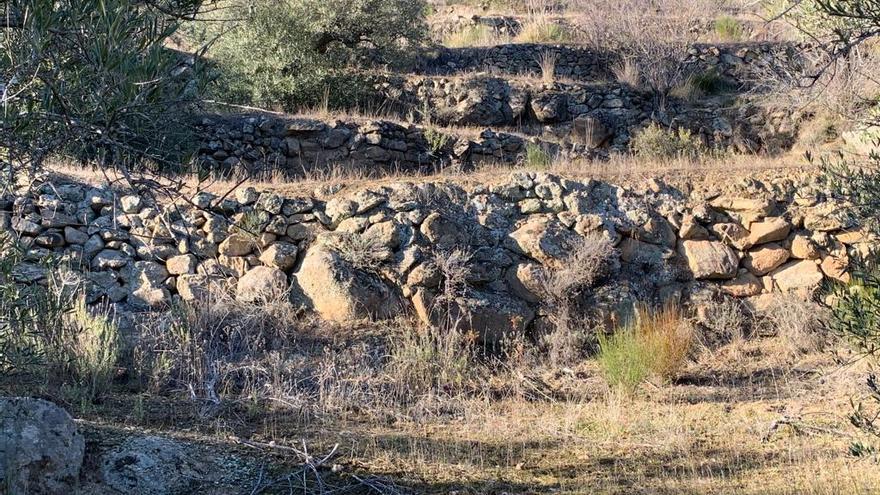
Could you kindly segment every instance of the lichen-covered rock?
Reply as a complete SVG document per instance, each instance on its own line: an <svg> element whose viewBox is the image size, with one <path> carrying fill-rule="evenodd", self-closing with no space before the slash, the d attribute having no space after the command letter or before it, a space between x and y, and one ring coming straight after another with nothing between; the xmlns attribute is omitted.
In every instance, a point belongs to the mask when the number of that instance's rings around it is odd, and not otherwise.
<svg viewBox="0 0 880 495"><path fill-rule="evenodd" d="M278 242L271 245L263 252L259 258L262 263L266 265L286 272L292 269L296 263L298 250L297 246L293 244L282 242Z"/></svg>
<svg viewBox="0 0 880 495"><path fill-rule="evenodd" d="M771 272L786 262L790 257L790 252L783 247L774 243L770 243L762 246L749 252L743 259L743 266L756 276L762 276Z"/></svg>
<svg viewBox="0 0 880 495"><path fill-rule="evenodd" d="M276 268L263 266L258 266L248 271L239 280L236 287L236 298L238 301L251 303L269 301L279 297L288 289L288 279L286 274L282 271Z"/></svg>
<svg viewBox="0 0 880 495"><path fill-rule="evenodd" d="M737 255L731 248L720 242L714 241L689 241L681 242L682 253L687 261L690 270L696 279L729 279L736 276L739 263L739 259Z"/></svg>
<svg viewBox="0 0 880 495"><path fill-rule="evenodd" d="M344 259L335 251L319 240L308 249L299 269L296 273L296 279L302 292L307 299L307 304L326 320L336 322L346 322L366 318L384 319L396 315L400 310L400 304L396 295L377 275L360 270Z"/></svg>
<svg viewBox="0 0 880 495"><path fill-rule="evenodd" d="M255 243L253 238L249 236L241 234L232 234L225 239L219 246L219 254L226 256L245 256L251 253L255 247Z"/></svg>
<svg viewBox="0 0 880 495"><path fill-rule="evenodd" d="M818 259L821 255L819 248L814 241L805 235L799 234L793 237L791 248L791 253L793 258L807 260L813 260Z"/></svg>
<svg viewBox="0 0 880 495"><path fill-rule="evenodd" d="M543 294L543 289L546 276L546 272L540 264L532 262L527 263L520 263L508 269L507 274L507 281L511 291L518 297L530 303L539 303Z"/></svg>
<svg viewBox="0 0 880 495"><path fill-rule="evenodd" d="M710 201L711 206L717 209L722 210L734 216L744 224L748 224L771 214L773 210L773 205L771 201L766 199L749 198L728 196L723 196Z"/></svg>
<svg viewBox="0 0 880 495"><path fill-rule="evenodd" d="M766 218L762 221L752 222L749 228L749 243L753 246L755 246L767 243L785 240L788 236L791 229L791 224L783 218L779 217Z"/></svg>
<svg viewBox="0 0 880 495"><path fill-rule="evenodd" d="M472 332L478 336L484 344L492 346L499 344L504 338L522 334L535 317L534 311L524 302L507 294L476 291L470 291L465 295L457 297L448 303L435 304L435 296L425 289L420 289L413 299L413 304L420 319L427 324L436 326L454 328L463 332Z"/></svg>
<svg viewBox="0 0 880 495"><path fill-rule="evenodd" d="M800 261L793 261L781 267L770 275L774 284L781 292L800 291L812 292L818 289L824 278L819 266L814 261L806 260Z"/></svg>
<svg viewBox="0 0 880 495"><path fill-rule="evenodd" d="M828 277L842 283L849 283L851 279L851 275L848 273L849 265L849 258L845 254L843 255L835 256L831 255L824 257L820 266L821 271Z"/></svg>
<svg viewBox="0 0 880 495"><path fill-rule="evenodd" d="M128 299L129 304L139 308L157 308L165 306L171 302L171 294L165 285L165 281L169 275L165 267L157 262L147 261L135 262L130 273L125 275L128 280L128 286L132 292Z"/></svg>
<svg viewBox="0 0 880 495"><path fill-rule="evenodd" d="M198 259L193 255L187 254L171 257L166 260L166 266L167 270L170 275L175 275L194 274L198 265Z"/></svg>
<svg viewBox="0 0 880 495"><path fill-rule="evenodd" d="M741 298L755 296L761 294L763 289L763 285L760 279L748 271L742 271L735 279L724 282L721 286L721 291L728 295Z"/></svg>
<svg viewBox="0 0 880 495"><path fill-rule="evenodd" d="M570 254L572 248L581 237L565 227L557 220L548 216L537 216L531 218L517 230L511 233L506 241L506 246L513 251L531 258L550 267L556 267L561 266L563 262Z"/></svg>
<svg viewBox="0 0 880 495"><path fill-rule="evenodd" d="M184 301L194 301L206 298L210 293L210 284L216 277L200 274L183 274L176 277L176 288L179 295Z"/></svg>
<svg viewBox="0 0 880 495"><path fill-rule="evenodd" d="M85 442L69 414L54 404L40 399L26 398L0 398L0 485L13 494L56 494L69 493L77 485L85 448Z"/></svg>
<svg viewBox="0 0 880 495"><path fill-rule="evenodd" d="M145 495L182 495L194 493L208 493L205 488L212 486L224 493L221 487L224 481L237 475L245 469L237 459L221 454L207 455L195 446L169 439L152 436L128 438L119 445L104 453L100 462L100 473L103 483L117 493Z"/></svg>
<svg viewBox="0 0 880 495"><path fill-rule="evenodd" d="M91 264L93 269L99 270L114 269L120 269L126 266L131 261L131 257L119 251L110 249L106 249L97 253L92 260Z"/></svg>

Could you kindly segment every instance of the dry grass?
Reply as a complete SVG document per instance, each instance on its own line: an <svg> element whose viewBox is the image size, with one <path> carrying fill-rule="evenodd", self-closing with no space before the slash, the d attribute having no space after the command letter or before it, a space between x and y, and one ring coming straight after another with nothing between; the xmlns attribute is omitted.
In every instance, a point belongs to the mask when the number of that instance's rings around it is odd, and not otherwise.
<svg viewBox="0 0 880 495"><path fill-rule="evenodd" d="M309 420L282 404L279 411L239 410L214 418L192 420L185 405L147 396L140 417L134 417L125 397L117 397L87 414L85 420L99 419L102 425L125 422L130 426L125 434L143 427L210 443L215 452L233 448L229 436L282 446L306 442L313 451L324 452L338 442L343 453L337 461L343 473L390 478L406 493L524 493L549 494L622 493L869 494L880 490L880 476L874 463L848 457L849 432L846 415L861 369L838 367L829 354L806 354L791 362L778 349L786 344L777 339L748 341L736 357L720 352L685 367L679 382L651 387L632 397L609 393L595 362L587 361L566 372L545 373L540 366L484 380L489 393L472 396L419 392L419 383L407 394L417 403L388 415L376 396L371 407L352 412L351 404L366 404L365 383L382 377L382 372L356 379L350 374L372 368L354 362L374 362L369 351L362 350L349 333L349 353L332 344L323 351L327 364L320 373L320 403L328 406ZM509 380L529 378L531 395L524 396L494 393L496 380ZM802 429L781 428L769 435L773 422L788 416ZM283 464L283 451L269 462Z"/></svg>
<svg viewBox="0 0 880 495"><path fill-rule="evenodd" d="M630 322L614 331L613 335L605 337L600 336L600 350L597 360L604 376L611 386L626 393L631 393L648 378L653 377L665 383L675 378L685 362L694 341L694 331L692 326L684 319L677 306L668 306L658 311L652 311L646 308L637 308Z"/></svg>
<svg viewBox="0 0 880 495"><path fill-rule="evenodd" d="M778 335L786 345L789 352L794 353L814 352L820 350L830 337L824 324L828 316L826 309L815 303L793 294L784 294L774 298L769 306L762 311L759 317L765 329Z"/></svg>
<svg viewBox="0 0 880 495"><path fill-rule="evenodd" d="M569 256L554 269L546 271L540 281L542 306L554 328L544 339L550 361L554 366L565 366L582 357L590 345L595 343L595 336L593 326L585 315L577 314L576 307L577 300L601 279L610 273L617 259L617 253L610 241L598 234L591 234L583 237L576 245L569 247Z"/></svg>
<svg viewBox="0 0 880 495"><path fill-rule="evenodd" d="M491 28L481 24L463 26L462 28L446 36L443 40L443 45L450 48L472 47L479 46L492 46L509 42L509 38L500 35Z"/></svg>
<svg viewBox="0 0 880 495"><path fill-rule="evenodd" d="M545 51L540 54L538 58L538 63L541 70L541 75L542 81L546 84L553 84L556 80L555 75L558 56L555 52L549 51Z"/></svg>

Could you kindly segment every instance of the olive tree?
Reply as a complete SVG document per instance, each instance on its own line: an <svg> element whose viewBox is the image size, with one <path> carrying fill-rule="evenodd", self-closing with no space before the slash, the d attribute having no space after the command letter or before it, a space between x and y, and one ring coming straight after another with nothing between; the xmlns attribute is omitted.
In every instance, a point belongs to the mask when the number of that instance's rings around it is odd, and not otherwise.
<svg viewBox="0 0 880 495"><path fill-rule="evenodd" d="M866 355L876 360L880 349L880 255L876 250L865 258L857 261L850 283L836 287L834 291L835 299L830 327L853 343ZM880 235L880 154L876 150L865 157L842 158L822 162L830 184L837 195L847 200L850 205L846 212L874 235ZM828 38L822 43L832 60L846 57L864 43L875 40L880 32L880 0L813 0L818 13L828 28ZM866 401L856 402L849 420L857 429L880 439L880 381L875 374L871 374L866 381L869 394ZM854 441L850 449L852 454L877 456L876 446ZM874 113L866 116L875 126L880 124ZM880 141L874 144L880 148Z"/></svg>
<svg viewBox="0 0 880 495"><path fill-rule="evenodd" d="M196 18L205 0L10 0L0 6L4 20L0 25L0 156L7 174L4 186L13 183L15 171L27 167L37 170L49 156L60 155L106 167L124 166L136 169L142 165L174 165L184 162L194 141L188 134L187 118L199 92L196 57L183 55L167 48L166 43L185 20Z"/></svg>
<svg viewBox="0 0 880 495"><path fill-rule="evenodd" d="M427 30L425 18L426 4L421 0L231 0L221 15L226 20L212 24L195 26L193 30L197 40L211 42L217 34L223 33L211 46L208 55L219 66L221 97L233 102L285 109L317 104L325 100L334 105L351 104L363 90L363 84L357 77L359 69L398 63L406 56L408 50L426 40Z"/></svg>

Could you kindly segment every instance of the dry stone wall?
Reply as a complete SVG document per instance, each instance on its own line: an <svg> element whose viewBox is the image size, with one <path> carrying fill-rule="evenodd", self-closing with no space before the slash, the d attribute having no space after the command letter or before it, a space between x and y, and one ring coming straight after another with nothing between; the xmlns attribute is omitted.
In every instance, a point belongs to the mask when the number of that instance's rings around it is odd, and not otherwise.
<svg viewBox="0 0 880 495"><path fill-rule="evenodd" d="M326 196L318 193L290 198L245 187L226 197L202 192L175 205L158 204L133 192L75 184L46 184L34 192L1 202L0 226L27 247L27 259L14 269L21 283L38 283L48 275L41 260L56 256L87 285L87 302L113 304L121 314L162 309L178 301L200 299L212 286L232 293L240 300L256 303L279 294L330 321L341 322L414 313L427 322L437 323L436 300L447 286L449 260L456 260L462 275L453 295L442 300L457 322L493 341L507 332L522 332L548 324L540 287L547 274L568 265L572 246L606 239L613 264L583 296L582 306L597 318L607 318L637 302L686 302L695 295L707 293L745 298L757 304L777 291L813 294L825 279L847 280L850 257L876 247L876 241L840 215L842 205L808 175L742 182L734 187L694 191L673 188L653 179L631 188L594 180L574 180L538 172L517 172L501 182L464 186L449 182L400 182Z"/></svg>
<svg viewBox="0 0 880 495"><path fill-rule="evenodd" d="M510 75L532 75L541 73L539 61L544 54L553 53L556 57L556 77L585 81L614 80L613 65L619 62L619 56L581 45L553 45L525 43L521 44L505 44L487 47L441 48L437 52L423 58L421 65L426 74L449 75L470 72L486 72ZM734 84L748 85L755 80L755 76L767 70L773 71L781 67L796 67L802 63L799 53L808 50L809 46L791 43L771 42L751 43L699 44L690 48L686 63L695 65L698 71L713 72Z"/></svg>
<svg viewBox="0 0 880 495"><path fill-rule="evenodd" d="M691 129L710 148L733 149L742 152L774 152L791 146L804 115L784 111L774 112L758 107L746 106L723 110L716 106L694 108L672 102L664 111L657 111L649 96L620 85L572 85L556 84L532 87L490 77L453 80L429 78L412 80L393 90L385 88L387 100L407 108L430 108L425 120L433 124L403 124L386 120L327 122L315 119L268 114L205 115L197 125L200 138L199 160L208 169L258 176L280 170L296 176L331 166L362 170L367 175L381 175L388 172L431 172L453 165L465 168L481 163L515 163L523 160L529 142L540 146L552 156L560 156L571 160L601 158L615 152L627 152L632 136L653 121L666 127ZM537 125L540 131L531 135L491 128L516 128ZM485 127L482 131L465 132L437 126L456 126L464 124Z"/></svg>
<svg viewBox="0 0 880 495"><path fill-rule="evenodd" d="M426 136L425 128L411 124L403 125L389 121L341 122L327 123L319 120L278 116L269 114L206 116L201 119L199 129L201 140L199 153L201 162L210 169L256 174L278 170L283 170L297 174L334 165L376 173L392 171L433 171L451 164L468 165L479 161L514 162L524 153L526 138L512 134L486 130L474 139L449 135L440 146L432 145Z"/></svg>

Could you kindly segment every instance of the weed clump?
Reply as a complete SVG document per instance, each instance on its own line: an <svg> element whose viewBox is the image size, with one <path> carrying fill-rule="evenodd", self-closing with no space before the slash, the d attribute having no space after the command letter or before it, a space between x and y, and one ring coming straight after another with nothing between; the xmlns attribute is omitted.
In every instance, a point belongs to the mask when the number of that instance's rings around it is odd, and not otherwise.
<svg viewBox="0 0 880 495"><path fill-rule="evenodd" d="M668 306L659 311L653 312L645 308L638 308L629 323L619 328L610 336L600 335L599 342L600 351L597 359L600 369L610 385L627 393L631 393L643 382L652 377L663 382L673 380L684 364L694 340L694 333L692 327L681 315L679 308L674 306Z"/></svg>
<svg viewBox="0 0 880 495"><path fill-rule="evenodd" d="M708 149L702 142L699 137L694 135L690 130L683 128L675 130L665 128L656 123L652 123L634 136L630 145L633 153L640 157L647 158L672 159L677 158L696 158L707 153Z"/></svg>

